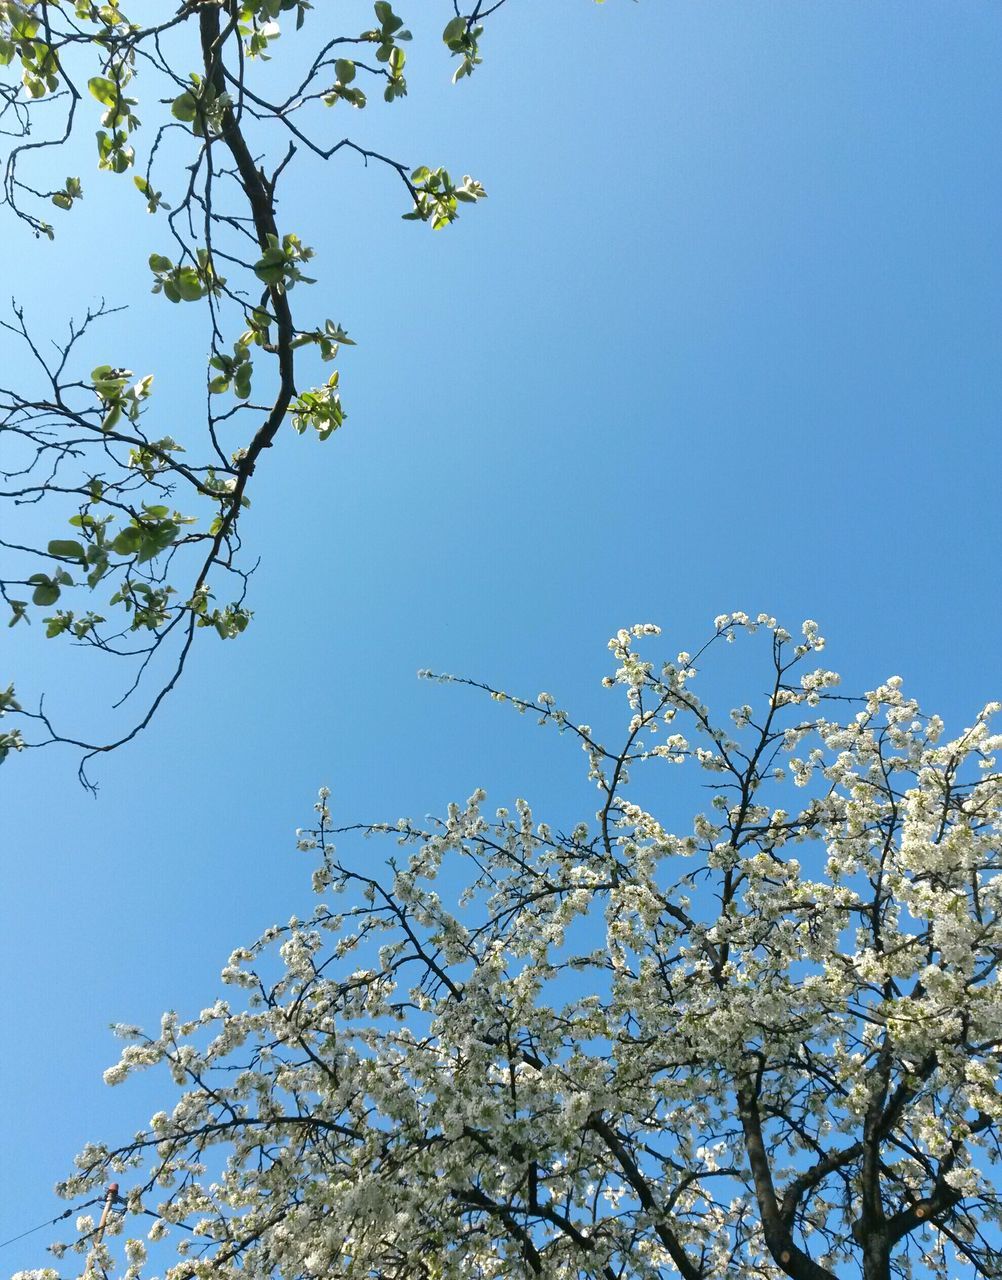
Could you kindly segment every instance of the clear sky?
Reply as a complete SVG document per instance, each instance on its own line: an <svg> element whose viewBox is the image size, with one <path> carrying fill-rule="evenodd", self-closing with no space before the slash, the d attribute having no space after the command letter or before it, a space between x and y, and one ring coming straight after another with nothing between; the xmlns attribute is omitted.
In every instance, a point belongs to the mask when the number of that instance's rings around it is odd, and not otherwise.
<svg viewBox="0 0 1002 1280"><path fill-rule="evenodd" d="M399 220L401 194L386 175L353 162L305 170L287 205L304 240L314 245L326 308L360 343L340 356L348 424L325 446L288 432L262 468L245 536L264 556L252 587L253 626L236 642L203 635L184 681L141 741L98 764L96 801L77 786L72 753L30 753L0 772L4 841L0 1239L60 1211L49 1189L85 1140L130 1135L156 1107L145 1085L106 1090L99 1075L117 1057L108 1022L152 1023L164 1007L199 1010L215 997L228 951L309 904L310 856L292 851L319 784L328 783L344 821L434 812L483 783L499 803L527 794L543 817L592 814L575 748L465 691L417 682L417 667L468 673L529 694L548 688L580 719L601 723L606 639L618 626L651 619L666 628L665 651L694 647L718 613L737 608L821 621L833 664L855 688L895 674L954 726L1001 692L999 579L1002 375L1002 11L994 0L608 0L511 0L488 29L485 65L454 89L437 35L447 6L399 2L414 33L406 103L351 118L352 136L411 160L475 174L490 197L442 234ZM184 391L184 359L205 340L170 327L196 316L145 295L157 229L123 182L82 169L86 200L53 247L5 221L5 286L48 323L103 294L136 307L115 331L119 363L156 373L178 418L201 413L201 392ZM59 696L70 727L90 729L103 674L23 629L4 634L2 682ZM0 1257L5 1271L44 1264L44 1231Z"/></svg>

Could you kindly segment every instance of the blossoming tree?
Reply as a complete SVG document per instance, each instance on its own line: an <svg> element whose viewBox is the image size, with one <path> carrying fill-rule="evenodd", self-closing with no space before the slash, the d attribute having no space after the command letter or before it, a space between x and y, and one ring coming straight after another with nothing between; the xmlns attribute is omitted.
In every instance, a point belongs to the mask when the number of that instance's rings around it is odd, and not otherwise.
<svg viewBox="0 0 1002 1280"><path fill-rule="evenodd" d="M571 719L548 694L511 702L580 743L600 799L596 817L564 831L540 821L525 801L488 815L482 790L435 823L336 829L322 790L316 830L301 833L300 848L315 851L316 908L233 953L222 977L235 993L187 1021L167 1014L157 1035L119 1028L129 1044L105 1078L114 1085L141 1068L167 1066L181 1095L125 1144L88 1146L61 1194L91 1196L112 1177L126 1188L99 1246L89 1217L77 1223L89 1268L134 1280L166 1259L170 1280L217 1276L488 1278L493 1277L807 1279L1001 1275L999 1182L1002 908L1002 785L988 707L957 737L905 695L896 677L858 700L836 692L837 676L814 665L824 641L811 621L795 639L767 616L723 615L701 652L656 666L643 655L654 626L621 631L611 642L617 670L604 682L625 692L630 722L618 747ZM722 715L696 691L708 649L758 630L772 657L760 696ZM397 841L383 874L355 850L354 831ZM688 778L704 811L681 827L658 811L676 811Z"/></svg>

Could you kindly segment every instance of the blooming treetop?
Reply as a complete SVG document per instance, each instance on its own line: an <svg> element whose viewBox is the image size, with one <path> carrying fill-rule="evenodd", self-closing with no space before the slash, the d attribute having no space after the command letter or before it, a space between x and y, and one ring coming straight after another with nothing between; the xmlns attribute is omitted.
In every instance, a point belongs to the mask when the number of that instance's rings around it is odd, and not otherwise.
<svg viewBox="0 0 1002 1280"><path fill-rule="evenodd" d="M132 1188L97 1248L90 1218L77 1223L91 1272L118 1270L125 1233L125 1280L137 1280L166 1257L168 1280L213 1276L493 1278L773 1278L1000 1276L998 1160L1002 1104L997 1083L1002 1037L1000 779L989 706L955 738L890 680L858 700L835 693L838 677L815 663L824 643L813 621L795 639L767 616L722 615L703 650L657 667L643 653L654 626L621 631L610 644L631 718L621 746L608 747L545 694L511 702L580 741L601 803L596 818L564 832L539 821L525 801L488 815L482 790L438 821L345 829L392 837L400 847L381 876L336 851L326 789L299 847L316 851L316 908L233 953L221 976L235 994L186 1021L168 1013L155 1035L120 1027L128 1045L105 1079L115 1085L140 1068L166 1065L181 1093L128 1143L86 1147L61 1194L91 1195L112 1175ZM721 716L695 691L706 650L759 629L771 652L768 693ZM670 788L673 807L688 777L709 801L681 831L657 817Z"/></svg>

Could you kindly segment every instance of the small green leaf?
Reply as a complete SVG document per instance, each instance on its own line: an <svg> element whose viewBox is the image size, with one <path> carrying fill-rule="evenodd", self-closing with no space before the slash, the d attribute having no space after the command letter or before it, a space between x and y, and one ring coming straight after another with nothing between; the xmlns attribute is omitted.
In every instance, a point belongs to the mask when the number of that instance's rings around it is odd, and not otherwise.
<svg viewBox="0 0 1002 1280"><path fill-rule="evenodd" d="M93 96L103 105L110 107L115 105L118 95L118 87L115 82L104 77L97 76L88 80L88 88Z"/></svg>
<svg viewBox="0 0 1002 1280"><path fill-rule="evenodd" d="M142 531L137 526L131 525L120 531L112 543L112 549L116 555L132 555L138 548L142 539Z"/></svg>
<svg viewBox="0 0 1002 1280"><path fill-rule="evenodd" d="M137 557L137 563L143 563L155 557L172 544L174 540L180 532L180 527L172 521L163 521L153 529L144 532Z"/></svg>
<svg viewBox="0 0 1002 1280"><path fill-rule="evenodd" d="M467 19L457 15L445 27L442 37L443 41L450 49L459 48L467 32Z"/></svg>
<svg viewBox="0 0 1002 1280"><path fill-rule="evenodd" d="M43 574L37 574L28 579L30 585L36 585L32 597L33 603L38 606L47 606L56 602L60 595L60 585Z"/></svg>
<svg viewBox="0 0 1002 1280"><path fill-rule="evenodd" d="M202 282L197 271L191 267L184 267L178 272L177 285L181 298L186 301L195 301L200 299L204 292Z"/></svg>
<svg viewBox="0 0 1002 1280"><path fill-rule="evenodd" d="M48 545L49 555L86 562L86 553L84 548L79 542L71 540L51 540Z"/></svg>
<svg viewBox="0 0 1002 1280"><path fill-rule="evenodd" d="M171 113L177 119L185 123L190 123L195 120L197 113L197 99L190 91L186 91L174 100L171 106Z"/></svg>
<svg viewBox="0 0 1002 1280"><path fill-rule="evenodd" d="M109 567L109 561L107 555L101 554L96 560L92 569L88 574L86 579L89 587L93 589L101 579L107 571Z"/></svg>
<svg viewBox="0 0 1002 1280"><path fill-rule="evenodd" d="M244 363L237 368L234 379L234 392L237 397L241 399L246 399L251 395L252 366L248 363Z"/></svg>
<svg viewBox="0 0 1002 1280"><path fill-rule="evenodd" d="M376 0L374 7L375 14L381 25L384 33L391 33L397 31L402 25L404 21L393 13L392 7L388 0Z"/></svg>

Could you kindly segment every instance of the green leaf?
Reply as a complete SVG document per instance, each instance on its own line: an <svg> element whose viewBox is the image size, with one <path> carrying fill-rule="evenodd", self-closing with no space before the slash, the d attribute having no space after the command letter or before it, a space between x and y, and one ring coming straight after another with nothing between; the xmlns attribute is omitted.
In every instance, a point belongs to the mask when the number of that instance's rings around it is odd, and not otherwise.
<svg viewBox="0 0 1002 1280"><path fill-rule="evenodd" d="M152 529L144 531L137 559L137 563L143 563L155 557L172 544L180 531L180 526L171 521L164 521Z"/></svg>
<svg viewBox="0 0 1002 1280"><path fill-rule="evenodd" d="M385 32L394 32L402 26L402 20L393 13L391 4L384 0L376 0L374 7L375 14Z"/></svg>
<svg viewBox="0 0 1002 1280"><path fill-rule="evenodd" d="M451 49L461 47L461 43L467 32L467 20L460 16L456 16L445 27L442 37L444 43Z"/></svg>
<svg viewBox="0 0 1002 1280"><path fill-rule="evenodd" d="M84 548L79 542L71 540L51 540L48 545L48 551L50 555L86 562L86 553Z"/></svg>
<svg viewBox="0 0 1002 1280"><path fill-rule="evenodd" d="M132 525L120 531L111 544L113 552L118 555L133 555L138 548L142 540L142 532L139 527Z"/></svg>
<svg viewBox="0 0 1002 1280"><path fill-rule="evenodd" d="M33 603L38 606L47 606L56 602L60 595L60 585L43 574L37 574L28 579L30 585L36 585L32 597Z"/></svg>
<svg viewBox="0 0 1002 1280"><path fill-rule="evenodd" d="M118 423L123 415L120 403L113 403L102 422L102 430L107 432L112 430Z"/></svg>
<svg viewBox="0 0 1002 1280"><path fill-rule="evenodd" d="M98 76L88 79L88 88L92 95L104 106L111 107L115 105L119 95L118 87L115 82L105 77Z"/></svg>
<svg viewBox="0 0 1002 1280"><path fill-rule="evenodd" d="M134 175L134 182L138 190L148 199L148 212L153 213L161 207L169 210L171 206L162 199L162 193L154 190L146 178L139 175Z"/></svg>
<svg viewBox="0 0 1002 1280"><path fill-rule="evenodd" d="M101 554L96 560L92 569L88 574L86 579L89 587L93 589L101 579L107 571L109 567L109 561L107 555Z"/></svg>
<svg viewBox="0 0 1002 1280"><path fill-rule="evenodd" d="M190 123L196 119L198 99L189 91L185 91L171 103L171 114L181 122Z"/></svg>
<svg viewBox="0 0 1002 1280"><path fill-rule="evenodd" d="M204 291L202 282L197 271L191 267L184 267L178 272L176 284L183 301L198 301L203 295Z"/></svg>
<svg viewBox="0 0 1002 1280"><path fill-rule="evenodd" d="M251 395L252 367L248 362L239 366L236 371L234 379L234 392L237 397L241 399L246 399Z"/></svg>
<svg viewBox="0 0 1002 1280"><path fill-rule="evenodd" d="M338 59L335 63L335 72L336 78L339 83L347 85L353 81L356 74L356 70L354 62L348 59Z"/></svg>
<svg viewBox="0 0 1002 1280"><path fill-rule="evenodd" d="M285 275L283 264L284 256L277 262L270 263L263 257L254 267L255 273L265 284L272 285L281 283Z"/></svg>
<svg viewBox="0 0 1002 1280"><path fill-rule="evenodd" d="M13 684L9 684L6 690L0 689L0 717L10 711L21 711L22 709L15 697L15 688ZM11 602L14 603L24 603L22 602Z"/></svg>
<svg viewBox="0 0 1002 1280"><path fill-rule="evenodd" d="M74 621L74 616L72 612L66 613L60 611L54 616L42 620L47 624L46 631L47 638L53 638L69 629Z"/></svg>

